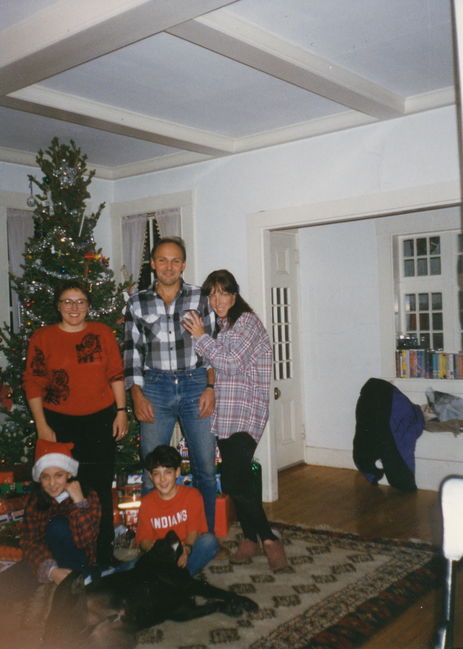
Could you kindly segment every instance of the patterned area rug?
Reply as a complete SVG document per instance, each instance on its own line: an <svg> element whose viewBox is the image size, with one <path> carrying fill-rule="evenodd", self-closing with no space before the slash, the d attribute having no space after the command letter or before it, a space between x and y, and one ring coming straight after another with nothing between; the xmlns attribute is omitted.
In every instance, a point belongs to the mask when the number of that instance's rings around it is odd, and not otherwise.
<svg viewBox="0 0 463 649"><path fill-rule="evenodd" d="M356 647L438 582L441 564L429 544L393 541L389 539L367 540L351 534L274 524L285 545L290 567L279 574L270 573L265 556L256 557L251 564L240 566L216 560L205 569L204 577L213 584L251 597L260 607L257 612L235 619L219 613L188 622L167 622L140 633L137 649L289 649L324 649L338 647L345 649ZM234 525L225 545L232 552L240 539L238 526Z"/></svg>

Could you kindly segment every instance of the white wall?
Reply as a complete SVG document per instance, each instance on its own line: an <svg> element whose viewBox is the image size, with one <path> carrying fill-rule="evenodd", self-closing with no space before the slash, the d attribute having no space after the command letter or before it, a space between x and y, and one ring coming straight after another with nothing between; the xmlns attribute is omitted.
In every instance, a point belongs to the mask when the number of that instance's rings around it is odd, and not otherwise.
<svg viewBox="0 0 463 649"><path fill-rule="evenodd" d="M370 376L381 376L381 347L379 321L379 304L377 268L376 232L373 219L346 223L330 224L302 229L299 234L300 249L301 309L305 341L302 365L305 369L305 390L304 399L307 446L329 449L351 449L355 418L355 405L361 386ZM307 452L307 460L311 462L311 451Z"/></svg>

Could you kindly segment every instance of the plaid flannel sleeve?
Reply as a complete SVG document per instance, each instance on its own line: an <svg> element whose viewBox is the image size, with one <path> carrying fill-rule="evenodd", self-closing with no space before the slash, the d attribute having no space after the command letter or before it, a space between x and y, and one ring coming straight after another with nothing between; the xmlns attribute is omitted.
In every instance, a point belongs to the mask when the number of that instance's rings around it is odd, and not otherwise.
<svg viewBox="0 0 463 649"><path fill-rule="evenodd" d="M73 504L69 516L69 523L72 535L77 547L86 550L88 556L93 561L95 557L96 546L96 542L99 530L99 526L101 515L101 508L97 494L91 490L86 499L80 503Z"/></svg>
<svg viewBox="0 0 463 649"><path fill-rule="evenodd" d="M20 545L24 552L26 560L30 563L35 572L37 573L42 563L53 561L52 556L45 541L45 536L44 531L46 523L45 518L45 512L38 512L35 508L35 499L33 495L28 501L25 508L22 526L21 539Z"/></svg>
<svg viewBox="0 0 463 649"><path fill-rule="evenodd" d="M145 340L142 332L138 326L133 312L134 306L130 299L127 304L125 318L124 353L125 383L126 389L130 389L133 385L138 385L143 388L144 346Z"/></svg>

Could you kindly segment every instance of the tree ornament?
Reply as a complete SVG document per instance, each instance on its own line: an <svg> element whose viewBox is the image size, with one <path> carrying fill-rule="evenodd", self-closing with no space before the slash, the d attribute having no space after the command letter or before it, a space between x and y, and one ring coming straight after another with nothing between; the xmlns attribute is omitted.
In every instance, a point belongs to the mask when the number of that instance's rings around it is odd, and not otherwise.
<svg viewBox="0 0 463 649"><path fill-rule="evenodd" d="M75 184L78 172L76 168L70 166L64 157L61 161L61 166L53 172L53 176L59 179L60 189L67 189L71 187Z"/></svg>
<svg viewBox="0 0 463 649"><path fill-rule="evenodd" d="M29 197L28 197L26 202L29 207L34 207L36 202L34 196L33 197L32 184L32 179L29 180L29 185L30 193Z"/></svg>

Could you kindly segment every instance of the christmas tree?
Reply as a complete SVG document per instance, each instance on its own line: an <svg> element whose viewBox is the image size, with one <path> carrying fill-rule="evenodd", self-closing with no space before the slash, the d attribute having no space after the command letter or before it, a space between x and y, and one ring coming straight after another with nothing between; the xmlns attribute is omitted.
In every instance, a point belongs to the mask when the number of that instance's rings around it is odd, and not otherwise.
<svg viewBox="0 0 463 649"><path fill-rule="evenodd" d="M80 279L86 282L92 295L92 307L88 318L103 322L112 328L118 340L122 341L124 293L130 284L116 284L108 259L95 244L93 232L104 206L102 202L94 213L86 214L86 201L90 196L88 188L96 171L87 171L86 157L71 139L69 146L61 143L54 137L47 151L38 151L36 161L41 171L41 179L30 176L31 194L27 201L29 206L34 208L34 235L26 242L22 277L10 276L12 289L18 294L20 306L20 326L17 332L5 324L0 330L0 351L4 357L0 371L0 411L1 415L0 440L0 462L10 464L30 461L35 443L36 433L21 384L28 342L31 334L36 328L59 321L53 298L57 285L67 279ZM118 469L127 469L138 461L138 426L133 418L130 423L129 433L119 445L116 463ZM38 187L38 193L32 194L32 185Z"/></svg>

